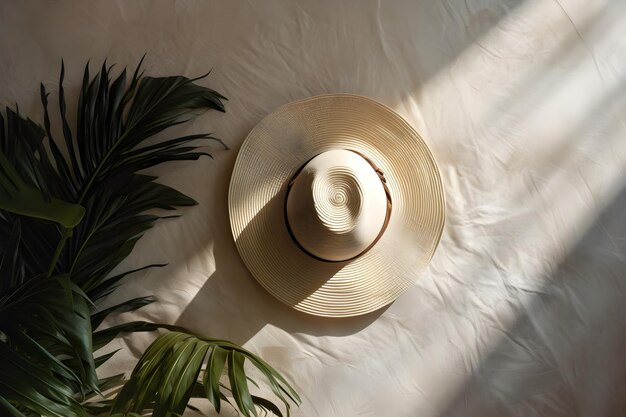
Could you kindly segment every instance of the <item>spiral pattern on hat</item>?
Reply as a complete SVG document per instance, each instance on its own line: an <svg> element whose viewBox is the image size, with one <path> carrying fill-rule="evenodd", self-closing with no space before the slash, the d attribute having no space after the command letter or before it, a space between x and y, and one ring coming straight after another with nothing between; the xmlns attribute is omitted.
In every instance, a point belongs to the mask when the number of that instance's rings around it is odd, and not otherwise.
<svg viewBox="0 0 626 417"><path fill-rule="evenodd" d="M318 259L335 262L348 260L361 255L372 245L382 229L387 212L386 206L387 202L385 191L381 181L373 166L357 153L348 150L336 149L319 154L307 162L293 179L286 200L286 215L287 223L295 243L308 254Z"/></svg>
<svg viewBox="0 0 626 417"><path fill-rule="evenodd" d="M320 221L323 226L329 233L339 235L351 232L355 227L357 219L362 209L363 191L358 179L353 171L344 167L333 168L323 175L317 176L313 181L312 188L312 192L315 210Z"/></svg>

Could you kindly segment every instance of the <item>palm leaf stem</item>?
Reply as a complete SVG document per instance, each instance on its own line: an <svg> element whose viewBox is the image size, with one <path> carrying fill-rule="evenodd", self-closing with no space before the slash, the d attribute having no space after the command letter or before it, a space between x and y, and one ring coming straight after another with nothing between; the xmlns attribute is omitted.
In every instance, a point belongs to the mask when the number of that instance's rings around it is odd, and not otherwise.
<svg viewBox="0 0 626 417"><path fill-rule="evenodd" d="M104 156L89 179L86 185L82 189L81 193L77 201L77 205L81 205L83 201L98 175L112 153L123 140L127 134L125 133L117 140ZM63 228L61 238L56 248L47 272L48 277L52 276L56 265L68 238L72 236L72 229Z"/></svg>
<svg viewBox="0 0 626 417"><path fill-rule="evenodd" d="M53 254L52 260L49 266L47 273L47 277L50 278L54 272L54 268L56 265L63 249L67 240L72 234L72 229L68 228L62 227L62 233L61 238Z"/></svg>

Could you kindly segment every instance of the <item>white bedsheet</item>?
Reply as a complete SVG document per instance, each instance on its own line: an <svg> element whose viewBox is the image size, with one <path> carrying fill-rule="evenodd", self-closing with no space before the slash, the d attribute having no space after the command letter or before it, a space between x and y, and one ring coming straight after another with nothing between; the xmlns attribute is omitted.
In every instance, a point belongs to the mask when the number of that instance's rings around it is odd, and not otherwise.
<svg viewBox="0 0 626 417"><path fill-rule="evenodd" d="M181 219L164 221L144 237L124 268L166 261L170 266L131 277L117 299L154 293L160 301L136 313L115 317L110 323L141 319L175 323L204 334L231 339L259 354L288 376L304 399L295 416L476 416L626 416L626 222L626 3L622 0L401 0L217 1L165 1L0 2L0 98L3 105L17 102L24 113L41 117L37 84L42 80L55 93L61 58L65 59L68 94L76 96L86 60L134 66L146 51L146 74L196 76L214 69L204 83L228 95L227 114L208 113L178 132L213 131L233 148L229 151L212 148L215 158L158 168L163 181L193 196L201 205L185 210ZM349 92L369 96L395 109L420 131L439 162L447 198L447 223L438 252L416 286L387 308L362 317L336 320L307 316L280 304L257 284L242 264L231 237L226 204L227 188L237 150L251 128L274 108L293 100L328 92ZM154 335L137 335L118 342L123 349L103 372L128 371Z"/></svg>

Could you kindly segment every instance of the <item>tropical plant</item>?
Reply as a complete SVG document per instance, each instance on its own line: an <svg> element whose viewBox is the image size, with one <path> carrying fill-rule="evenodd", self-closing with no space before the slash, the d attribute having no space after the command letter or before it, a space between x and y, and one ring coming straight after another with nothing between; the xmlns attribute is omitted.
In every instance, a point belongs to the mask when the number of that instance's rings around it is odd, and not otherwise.
<svg viewBox="0 0 626 417"><path fill-rule="evenodd" d="M252 395L244 367L246 361L259 370L288 413L290 405L301 401L287 381L261 358L230 342L198 336L176 326L136 321L98 330L108 314L135 310L155 301L153 296L134 298L105 309L97 307L131 274L140 270L165 266L159 263L111 276L112 271L130 254L138 240L157 220L171 216L162 213L197 204L193 199L167 186L155 182L156 178L140 171L170 161L193 160L209 154L198 150L197 140L221 141L209 134L186 135L147 145L146 140L170 127L184 123L208 108L224 112L223 95L194 83L198 80L177 76L156 78L143 76L140 63L128 82L125 68L115 79L106 64L91 78L86 65L79 97L75 130L70 129L63 86L64 68L62 64L59 85L59 104L63 141L53 138L46 89L41 84L41 99L44 111L44 127L8 108L4 119L0 114L0 357L0 414L15 416L39 416L136 415L150 411L154 416L181 416L191 397L206 397L219 413L221 402L233 397L236 407L246 416L256 415L260 409L281 415L280 409L269 400ZM128 382L120 375L102 378L95 371L116 353L93 354L122 333L168 329L154 341L140 359ZM101 398L100 393L125 382L115 399Z"/></svg>

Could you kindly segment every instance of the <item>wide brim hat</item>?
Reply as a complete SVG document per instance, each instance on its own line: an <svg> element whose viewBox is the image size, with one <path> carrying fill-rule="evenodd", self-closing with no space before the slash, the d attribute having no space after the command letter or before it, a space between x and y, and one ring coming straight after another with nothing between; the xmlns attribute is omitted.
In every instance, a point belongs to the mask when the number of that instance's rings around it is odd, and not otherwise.
<svg viewBox="0 0 626 417"><path fill-rule="evenodd" d="M287 104L265 117L248 135L237 156L229 189L229 210L231 226L236 246L245 264L259 283L278 300L300 311L322 316L341 317L365 314L387 305L415 283L435 252L444 227L445 203L441 177L434 159L424 140L402 117L384 105L365 97L346 94L328 94Z"/></svg>

